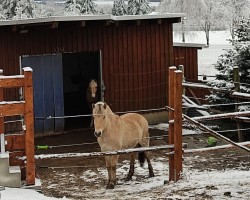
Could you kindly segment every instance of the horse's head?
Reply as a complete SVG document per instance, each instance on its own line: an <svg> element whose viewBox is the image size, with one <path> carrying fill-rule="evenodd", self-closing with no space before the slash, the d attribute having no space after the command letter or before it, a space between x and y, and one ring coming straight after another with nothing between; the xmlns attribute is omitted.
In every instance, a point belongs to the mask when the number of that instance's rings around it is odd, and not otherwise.
<svg viewBox="0 0 250 200"><path fill-rule="evenodd" d="M97 82L96 80L92 79L89 83L89 89L91 93L91 97L95 98L96 97L97 87L98 87Z"/></svg>
<svg viewBox="0 0 250 200"><path fill-rule="evenodd" d="M101 137L104 131L107 124L108 107L106 103L102 102L97 102L96 104L92 104L93 112L94 123L95 131L94 133L96 137Z"/></svg>

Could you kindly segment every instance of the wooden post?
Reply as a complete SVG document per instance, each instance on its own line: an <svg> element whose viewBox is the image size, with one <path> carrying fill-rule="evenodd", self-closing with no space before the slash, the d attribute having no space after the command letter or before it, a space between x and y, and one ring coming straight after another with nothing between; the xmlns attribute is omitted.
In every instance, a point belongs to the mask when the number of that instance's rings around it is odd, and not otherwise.
<svg viewBox="0 0 250 200"><path fill-rule="evenodd" d="M26 128L25 133L25 152L27 160L26 161L26 181L28 185L32 185L35 184L35 170L34 149L34 119L33 98L33 86L32 73L32 69L28 67L27 67L25 68L24 69L24 74L25 82L24 91L25 107L25 111L24 115Z"/></svg>
<svg viewBox="0 0 250 200"><path fill-rule="evenodd" d="M0 134L4 133L5 132L4 123L4 117L0 117ZM0 87L0 101L4 101L4 96L3 89L4 88ZM3 71L4 70L0 69L0 76L3 76Z"/></svg>
<svg viewBox="0 0 250 200"><path fill-rule="evenodd" d="M182 71L178 70L177 69L174 73L174 161L175 177L175 181L179 180L180 176L181 178L182 168L182 157L183 153L182 148L182 91Z"/></svg>
<svg viewBox="0 0 250 200"><path fill-rule="evenodd" d="M184 83L185 81L185 75L184 70L185 72L184 65L178 65L178 70L181 70L182 72L182 77ZM185 87L183 87L182 91L183 89L183 95L185 95L186 91Z"/></svg>
<svg viewBox="0 0 250 200"><path fill-rule="evenodd" d="M1 142L0 146L1 148L1 153L4 153L5 151L5 135L4 137L5 132L4 121L4 117L2 117L4 116L0 117L0 132L1 140L0 138ZM0 101L4 101L4 96L3 89L4 88L0 87ZM0 76L3 76L3 71L4 70L0 69Z"/></svg>
<svg viewBox="0 0 250 200"><path fill-rule="evenodd" d="M233 79L235 88L233 89L237 92L240 92L240 81L239 70L238 66L235 66L233 69ZM240 123L237 119L236 123L238 132L238 142L243 142L244 140L243 133L242 135L241 128L241 121ZM235 101L236 103L235 107L235 111L238 112L238 104L236 104L240 102L239 101L236 97Z"/></svg>
<svg viewBox="0 0 250 200"><path fill-rule="evenodd" d="M168 103L169 107L174 109L174 71L177 69L175 68L177 67L173 66L169 68L169 77L168 94ZM174 171L174 157L173 155L169 155L169 181L173 181L175 180ZM174 125L173 123L169 123L168 141L169 146L174 144ZM170 110L168 112L168 118L169 122L174 119L174 112Z"/></svg>

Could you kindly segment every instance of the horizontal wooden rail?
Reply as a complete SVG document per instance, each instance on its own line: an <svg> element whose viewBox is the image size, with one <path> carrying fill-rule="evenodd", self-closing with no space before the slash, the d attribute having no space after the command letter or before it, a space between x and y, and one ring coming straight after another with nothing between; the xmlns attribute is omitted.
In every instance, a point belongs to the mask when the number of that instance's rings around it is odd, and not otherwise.
<svg viewBox="0 0 250 200"><path fill-rule="evenodd" d="M232 97L242 99L250 99L250 94L246 93L237 92L233 92L231 95Z"/></svg>
<svg viewBox="0 0 250 200"><path fill-rule="evenodd" d="M18 87L23 87L24 85L24 75L18 75L16 76L0 76L0 87L3 88L7 88L11 87L9 88Z"/></svg>
<svg viewBox="0 0 250 200"><path fill-rule="evenodd" d="M187 87L201 89L206 89L219 92L226 93L231 93L232 91L227 90L229 89L223 89L211 87L207 85L203 84L195 83L188 83L184 82L182 83L183 87Z"/></svg>
<svg viewBox="0 0 250 200"><path fill-rule="evenodd" d="M20 102L15 101L11 102L11 101L7 102L0 102L0 116L8 116L19 115L23 115L25 111L25 102L23 101L18 101Z"/></svg>
<svg viewBox="0 0 250 200"><path fill-rule="evenodd" d="M246 111L242 112L236 112L230 113L220 114L212 115L197 117L193 117L192 119L197 121L208 120L224 119L227 118L234 118L242 116L250 116L250 111Z"/></svg>
<svg viewBox="0 0 250 200"><path fill-rule="evenodd" d="M139 152L148 151L154 151L170 149L170 150L174 148L174 145L162 145L160 146L142 147L138 148L126 149L113 151L101 152L82 153L72 153L54 154L49 154L35 155L35 159L42 159L59 158L65 158L84 157L92 157L109 156L123 154L135 153ZM188 145L184 143L182 147L186 147ZM24 157L20 159L25 159L25 157ZM173 154L173 152L170 153Z"/></svg>
<svg viewBox="0 0 250 200"><path fill-rule="evenodd" d="M241 145L241 144L233 142L233 141L226 137L209 128L195 120L193 119L195 118L191 118L186 115L183 114L183 116L186 120L195 125L200 129L207 132L217 138L222 140L235 146L245 151L250 152L250 149L246 147Z"/></svg>
<svg viewBox="0 0 250 200"><path fill-rule="evenodd" d="M15 134L5 135L5 138L7 142L6 149L8 151L16 151L25 150L25 135L24 133L22 134Z"/></svg>

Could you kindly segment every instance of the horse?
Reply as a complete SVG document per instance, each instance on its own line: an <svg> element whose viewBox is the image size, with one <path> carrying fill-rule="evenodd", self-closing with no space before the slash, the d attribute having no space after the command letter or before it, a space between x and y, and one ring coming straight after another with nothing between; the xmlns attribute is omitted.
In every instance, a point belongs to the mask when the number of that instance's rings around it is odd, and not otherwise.
<svg viewBox="0 0 250 200"><path fill-rule="evenodd" d="M149 140L148 123L146 119L141 115L136 113L129 113L119 116L113 113L109 106L103 102L98 102L92 105L93 109L94 129L94 135L96 136L102 152L119 150L128 148L141 147L149 147ZM111 156L105 156L105 160L106 166L108 173L108 182L106 186L107 189L113 189L116 184L116 168L119 156L120 155L113 155ZM154 177L153 168L151 164L148 152L140 152L138 156L139 161L142 167L144 163L146 158L148 165L149 177ZM134 175L134 167L135 163L136 153L131 153L130 158L130 168L125 180L128 181L132 180L132 176Z"/></svg>
<svg viewBox="0 0 250 200"><path fill-rule="evenodd" d="M86 95L85 96L88 104L89 110L90 113L92 110L92 104L97 102L98 100L97 89L98 85L96 80L95 79L91 79L89 82L88 87L86 91ZM93 118L91 117L90 127L94 126L93 125Z"/></svg>

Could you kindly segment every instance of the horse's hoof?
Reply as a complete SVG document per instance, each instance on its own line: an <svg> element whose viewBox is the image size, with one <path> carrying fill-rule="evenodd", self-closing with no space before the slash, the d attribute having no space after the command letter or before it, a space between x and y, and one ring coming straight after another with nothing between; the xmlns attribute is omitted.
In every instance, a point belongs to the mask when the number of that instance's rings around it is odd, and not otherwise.
<svg viewBox="0 0 250 200"><path fill-rule="evenodd" d="M124 179L127 183L127 181L131 181L132 180L132 176L128 176Z"/></svg>
<svg viewBox="0 0 250 200"><path fill-rule="evenodd" d="M155 177L154 173L150 173L149 176L150 177Z"/></svg>
<svg viewBox="0 0 250 200"><path fill-rule="evenodd" d="M108 183L106 187L106 189L114 189L114 184L112 183Z"/></svg>

